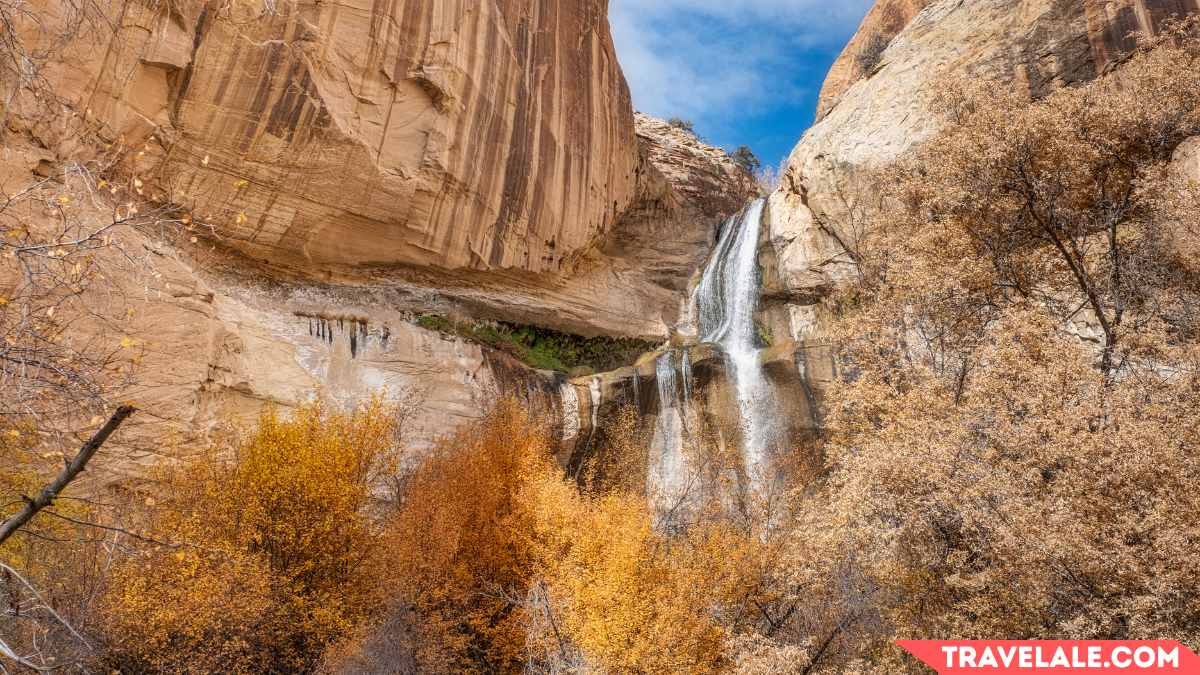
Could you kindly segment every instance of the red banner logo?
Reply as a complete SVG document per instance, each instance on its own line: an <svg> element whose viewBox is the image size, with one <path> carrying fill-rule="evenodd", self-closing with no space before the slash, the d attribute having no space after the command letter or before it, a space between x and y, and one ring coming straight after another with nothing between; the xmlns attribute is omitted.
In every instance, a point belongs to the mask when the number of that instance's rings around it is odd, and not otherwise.
<svg viewBox="0 0 1200 675"><path fill-rule="evenodd" d="M917 641L899 640L898 644L941 675L989 673L1020 673L1058 671L1077 671L1091 673L1127 673L1200 674L1200 657L1177 641Z"/></svg>

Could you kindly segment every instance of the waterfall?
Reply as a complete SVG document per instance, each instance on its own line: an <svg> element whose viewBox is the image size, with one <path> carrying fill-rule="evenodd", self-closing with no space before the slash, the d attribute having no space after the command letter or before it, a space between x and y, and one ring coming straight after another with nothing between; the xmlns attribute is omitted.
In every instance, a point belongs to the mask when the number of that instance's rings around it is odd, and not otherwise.
<svg viewBox="0 0 1200 675"><path fill-rule="evenodd" d="M759 235L765 200L759 198L726 223L716 248L705 269L692 301L701 341L718 344L726 355L742 421L742 447L745 469L753 484L762 478L768 451L776 436L773 396L759 360L759 340L755 317L760 291L757 256Z"/></svg>
<svg viewBox="0 0 1200 675"><path fill-rule="evenodd" d="M686 470L683 444L686 432L685 417L687 413L681 393L678 372L673 359L673 352L667 351L656 359L656 376L658 393L659 411L653 439L649 481L650 493L657 511L664 513L673 510L685 495L687 484Z"/></svg>
<svg viewBox="0 0 1200 675"><path fill-rule="evenodd" d="M690 353L686 348L682 350L681 363L681 368L683 395L683 400L685 404L690 404L691 400L691 383L692 379L691 358Z"/></svg>
<svg viewBox="0 0 1200 675"><path fill-rule="evenodd" d="M560 393L562 416L562 425L561 438L563 443L570 443L577 439L581 432L581 421L579 416L580 404L578 393L575 386L568 382L563 382L560 386Z"/></svg>
<svg viewBox="0 0 1200 675"><path fill-rule="evenodd" d="M589 445L594 439L599 429L599 411L602 401L602 393L601 382L598 377L593 377L589 382L590 421L589 440Z"/></svg>

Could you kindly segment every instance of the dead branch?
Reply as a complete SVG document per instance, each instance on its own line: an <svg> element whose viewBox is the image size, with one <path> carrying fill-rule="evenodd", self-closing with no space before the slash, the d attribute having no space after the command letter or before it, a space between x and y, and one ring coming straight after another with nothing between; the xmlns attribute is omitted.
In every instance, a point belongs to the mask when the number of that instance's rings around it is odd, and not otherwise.
<svg viewBox="0 0 1200 675"><path fill-rule="evenodd" d="M8 538L31 520L40 511L52 505L62 491L84 471L88 463L100 448L125 420L136 411L132 406L121 406L113 414L108 421L80 450L73 460L67 464L59 475L34 498L25 497L26 507L0 525L0 544L4 543Z"/></svg>
<svg viewBox="0 0 1200 675"><path fill-rule="evenodd" d="M37 602L40 603L40 607L45 610L57 621L63 626L88 649L92 649L91 644L47 602L32 584L27 580L15 569L4 563L0 563L0 568L21 582L32 595Z"/></svg>

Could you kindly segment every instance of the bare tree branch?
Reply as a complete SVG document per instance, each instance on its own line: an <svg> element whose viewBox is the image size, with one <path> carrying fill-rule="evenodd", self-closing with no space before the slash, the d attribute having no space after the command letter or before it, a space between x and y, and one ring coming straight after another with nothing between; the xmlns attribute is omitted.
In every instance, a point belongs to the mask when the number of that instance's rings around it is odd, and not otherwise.
<svg viewBox="0 0 1200 675"><path fill-rule="evenodd" d="M73 460L67 464L59 475L34 498L25 498L27 506L0 525L0 544L4 543L8 538L31 520L41 510L53 504L61 492L84 471L88 463L100 448L125 420L136 411L132 406L120 406L108 421L80 450Z"/></svg>
<svg viewBox="0 0 1200 675"><path fill-rule="evenodd" d="M90 650L92 646L77 630L50 606L33 585L13 568L5 563L0 563L0 567L11 575L16 577L28 590L42 607L56 620L65 627L85 646Z"/></svg>
<svg viewBox="0 0 1200 675"><path fill-rule="evenodd" d="M0 656L6 657L21 666L28 668L37 672L51 672L53 668L39 665L19 655L1 639L0 642ZM2 671L7 673L7 670Z"/></svg>

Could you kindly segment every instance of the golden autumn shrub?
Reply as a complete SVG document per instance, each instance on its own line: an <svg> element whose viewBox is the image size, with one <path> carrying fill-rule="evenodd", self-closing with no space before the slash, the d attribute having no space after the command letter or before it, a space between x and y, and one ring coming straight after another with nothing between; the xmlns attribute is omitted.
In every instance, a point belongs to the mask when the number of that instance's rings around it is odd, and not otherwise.
<svg viewBox="0 0 1200 675"><path fill-rule="evenodd" d="M643 494L612 492L598 495L581 492L559 480L545 480L537 489L537 540L541 549L539 573L555 615L556 639L578 650L586 664L605 672L717 673L738 670L753 671L753 663L764 664L772 650L791 664L804 664L805 645L777 641L799 605L794 578L786 567L791 520L774 525L760 520L740 520L713 506L701 509L704 514L683 529L655 527L655 515ZM553 657L557 647L548 635L530 635L543 643L539 653Z"/></svg>
<svg viewBox="0 0 1200 675"><path fill-rule="evenodd" d="M290 668L303 669L306 656L292 646L292 638L304 633L303 618L290 593L260 558L242 553L161 549L122 563L106 597L108 648L104 665L122 672L189 673L259 673L284 672Z"/></svg>
<svg viewBox="0 0 1200 675"><path fill-rule="evenodd" d="M212 450L168 472L142 516L147 536L160 542L120 561L105 596L107 663L125 670L141 672L301 672L314 669L326 645L350 632L375 611L381 600L379 550L382 533L373 494L396 469L395 420L392 408L377 399L350 413L337 412L315 403L301 408L286 420L270 409L262 414L257 429L227 453Z"/></svg>
<svg viewBox="0 0 1200 675"><path fill-rule="evenodd" d="M614 672L717 672L723 659L724 632L708 608L714 598L713 579L697 578L672 555L667 537L655 531L644 498L634 495L612 494L593 499L579 495L571 486L555 481L545 482L538 497L538 532L545 546L543 576L552 596L560 597L561 627L592 664Z"/></svg>
<svg viewBox="0 0 1200 675"><path fill-rule="evenodd" d="M594 669L610 672L728 672L739 660L740 641L758 636L756 648L780 647L767 636L773 626L762 617L786 618L793 599L783 563L785 538L763 527L710 516L670 535L656 528L647 495L626 489L623 484L599 486L592 477L583 490L552 462L547 432L513 401L505 401L482 420L439 444L404 480L399 510L389 523L386 550L390 610L385 618L336 647L328 656L325 667L334 672L555 672Z"/></svg>

